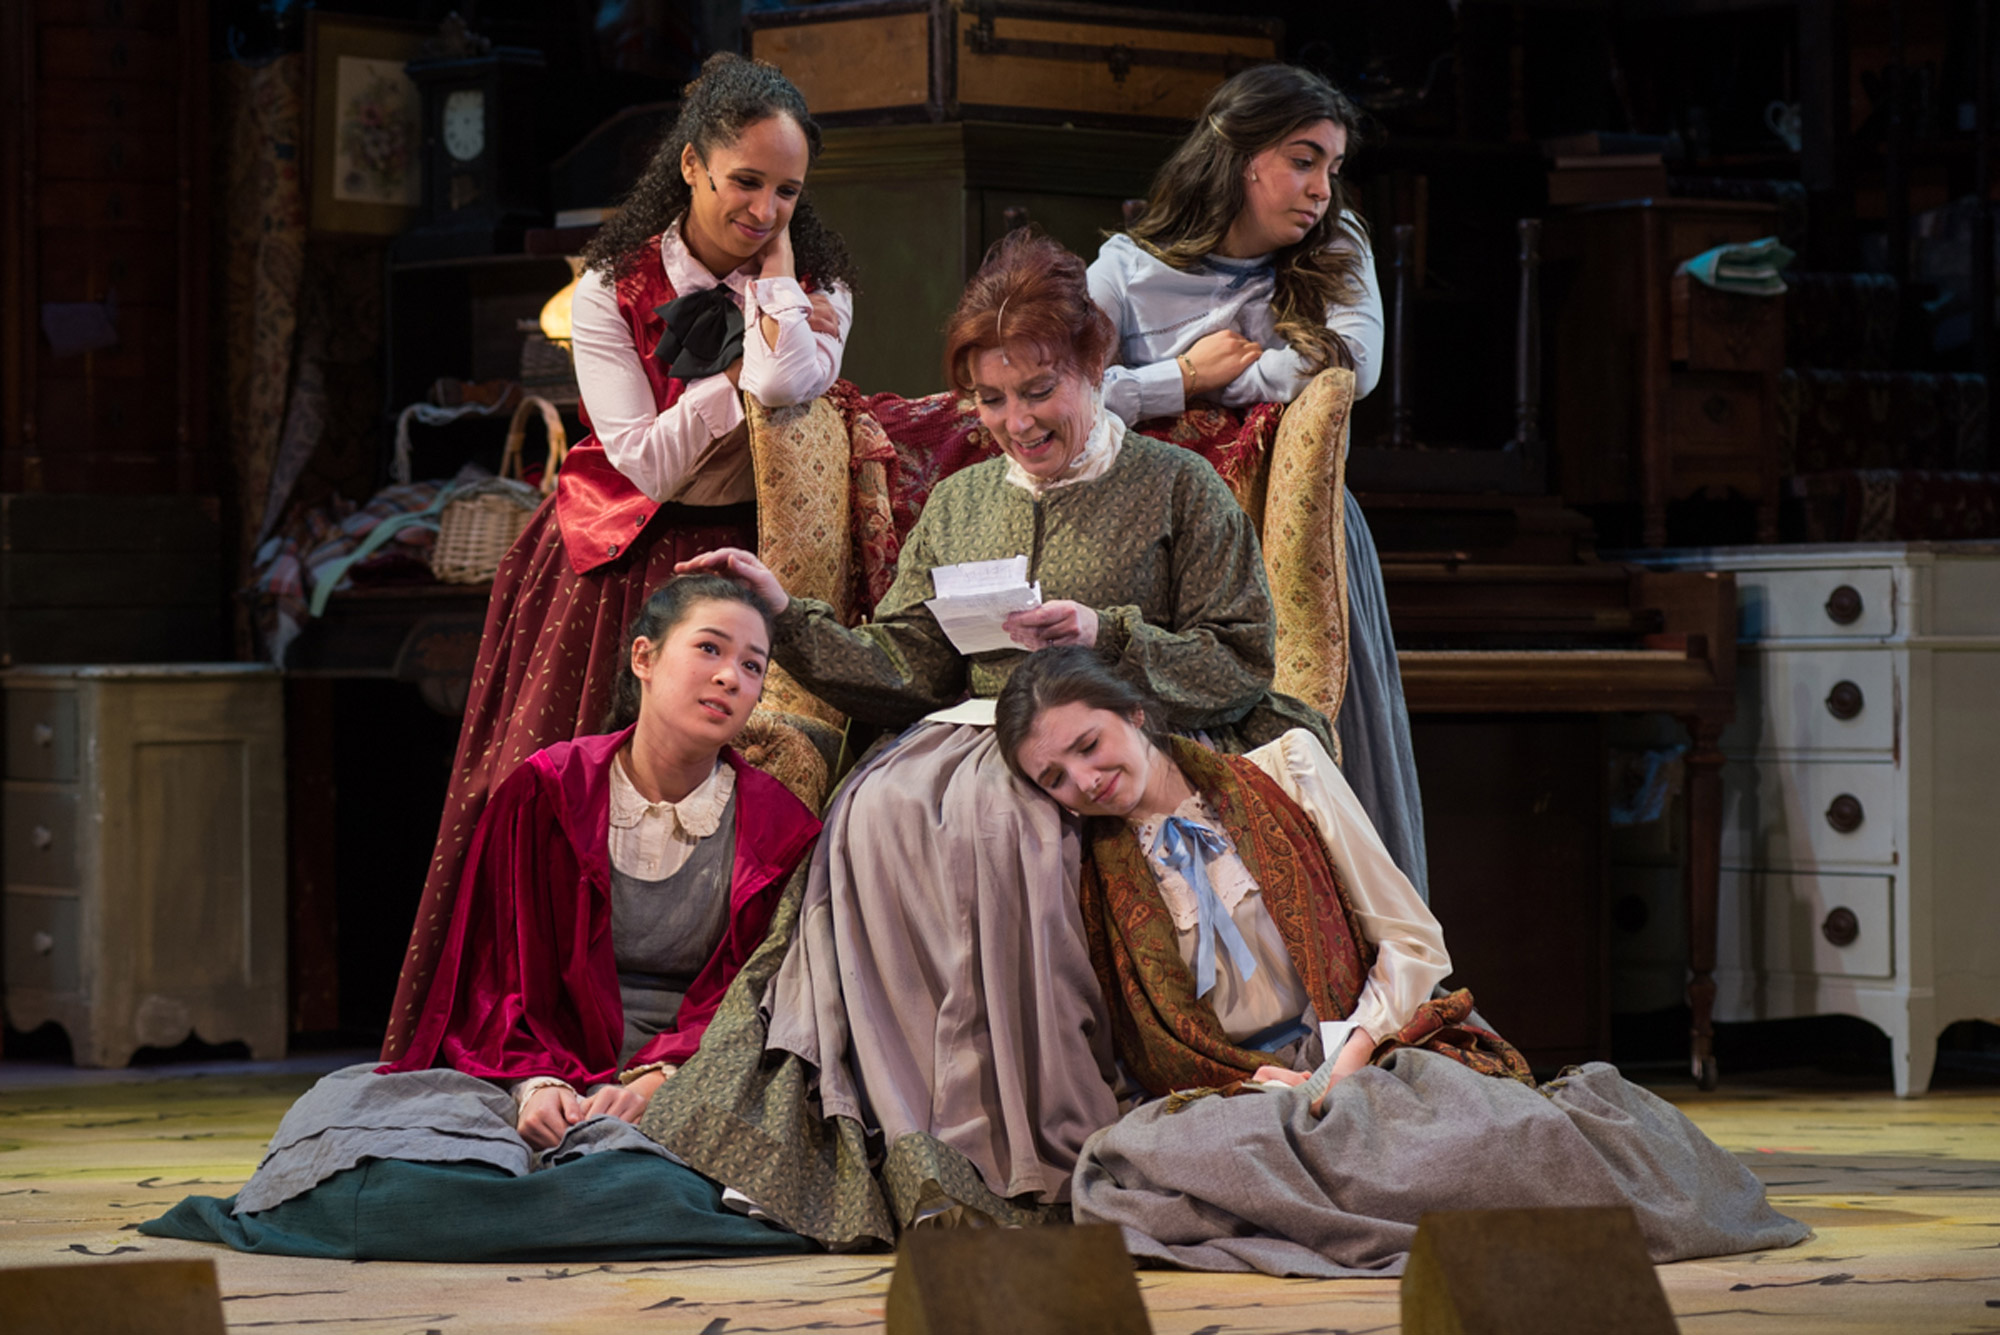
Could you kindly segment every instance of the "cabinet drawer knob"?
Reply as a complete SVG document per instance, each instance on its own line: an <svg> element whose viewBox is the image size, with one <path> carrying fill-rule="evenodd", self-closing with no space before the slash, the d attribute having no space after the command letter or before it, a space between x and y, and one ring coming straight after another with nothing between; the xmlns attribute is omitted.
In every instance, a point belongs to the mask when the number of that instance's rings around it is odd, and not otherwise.
<svg viewBox="0 0 2000 1335"><path fill-rule="evenodd" d="M1823 922L1821 930L1825 939L1836 947L1845 947L1852 944L1859 937L1859 924L1856 915L1844 906L1832 910Z"/></svg>
<svg viewBox="0 0 2000 1335"><path fill-rule="evenodd" d="M1828 823L1837 833L1848 834L1852 833L1863 824L1865 813L1861 802L1851 794L1840 794L1834 798L1825 814Z"/></svg>
<svg viewBox="0 0 2000 1335"><path fill-rule="evenodd" d="M54 938L48 931L35 931L31 938L31 948L34 954L41 955L47 955L53 952L55 944Z"/></svg>
<svg viewBox="0 0 2000 1335"><path fill-rule="evenodd" d="M1852 624L1859 619L1864 609L1863 599L1857 590L1850 585L1842 584L1834 589L1824 605L1825 612L1832 621L1843 626Z"/></svg>
<svg viewBox="0 0 2000 1335"><path fill-rule="evenodd" d="M38 723L33 726L32 737L35 744L40 747L47 748L53 745L55 733L53 726L46 723Z"/></svg>
<svg viewBox="0 0 2000 1335"><path fill-rule="evenodd" d="M31 841L36 849L46 850L52 847L54 842L54 833L49 827L37 824L31 831Z"/></svg>
<svg viewBox="0 0 2000 1335"><path fill-rule="evenodd" d="M1851 720L1860 714L1864 706L1864 697L1861 688L1853 682L1844 680L1834 685L1825 701L1826 708L1833 717L1840 720Z"/></svg>

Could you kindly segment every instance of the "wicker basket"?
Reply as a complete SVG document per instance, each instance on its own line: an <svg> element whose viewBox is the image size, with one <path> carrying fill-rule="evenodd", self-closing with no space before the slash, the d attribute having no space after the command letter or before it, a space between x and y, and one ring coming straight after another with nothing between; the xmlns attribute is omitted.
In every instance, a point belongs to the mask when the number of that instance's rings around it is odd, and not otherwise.
<svg viewBox="0 0 2000 1335"><path fill-rule="evenodd" d="M440 512L438 536L430 558L433 576L446 583L480 583L489 580L543 498L554 491L558 469L567 448L566 432L557 408L545 398L525 396L511 419L499 475L459 490ZM521 456L527 418L539 409L548 437L549 456L539 491L521 480Z"/></svg>

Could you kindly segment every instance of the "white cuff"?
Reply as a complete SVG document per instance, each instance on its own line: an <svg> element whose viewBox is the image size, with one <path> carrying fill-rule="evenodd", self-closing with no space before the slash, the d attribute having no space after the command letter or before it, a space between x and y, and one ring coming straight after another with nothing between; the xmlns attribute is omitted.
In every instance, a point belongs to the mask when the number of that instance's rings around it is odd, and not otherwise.
<svg viewBox="0 0 2000 1335"><path fill-rule="evenodd" d="M538 1076L525 1079L517 1083L510 1092L517 1108L517 1118L520 1111L534 1094L545 1088L555 1087L569 1090L574 1094L575 1090L567 1081L551 1076Z"/></svg>
<svg viewBox="0 0 2000 1335"><path fill-rule="evenodd" d="M1177 415L1184 411L1187 403L1181 365L1176 357L1141 367L1129 368L1139 388L1140 414L1142 419Z"/></svg>
<svg viewBox="0 0 2000 1335"><path fill-rule="evenodd" d="M752 285L759 314L775 315L785 311L811 312L811 299L795 278L780 277L755 279Z"/></svg>

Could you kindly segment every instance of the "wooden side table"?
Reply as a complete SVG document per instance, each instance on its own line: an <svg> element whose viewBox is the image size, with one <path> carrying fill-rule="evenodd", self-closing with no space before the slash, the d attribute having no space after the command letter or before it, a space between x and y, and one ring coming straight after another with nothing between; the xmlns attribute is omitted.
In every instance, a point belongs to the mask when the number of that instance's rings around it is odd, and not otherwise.
<svg viewBox="0 0 2000 1335"><path fill-rule="evenodd" d="M0 674L5 700L5 781L0 803L5 1006L10 1022L25 1030L52 1020L67 1029L78 1066L123 1066L140 1046L173 1046L193 1033L211 1044L241 1039L257 1058L282 1057L286 1044L285 803L281 677L268 665L176 664L161 666L24 667Z"/></svg>
<svg viewBox="0 0 2000 1335"><path fill-rule="evenodd" d="M1780 210L1769 204L1694 199L1641 199L1553 214L1544 223L1543 268L1552 336L1551 430L1560 492L1572 505L1639 503L1644 544L1651 549L1666 544L1666 503L1702 492L1735 492L1756 503L1756 541L1775 542L1779 484L1777 382L1784 360L1783 298L1723 294L1674 276L1678 264L1715 246L1752 241L1778 231Z"/></svg>

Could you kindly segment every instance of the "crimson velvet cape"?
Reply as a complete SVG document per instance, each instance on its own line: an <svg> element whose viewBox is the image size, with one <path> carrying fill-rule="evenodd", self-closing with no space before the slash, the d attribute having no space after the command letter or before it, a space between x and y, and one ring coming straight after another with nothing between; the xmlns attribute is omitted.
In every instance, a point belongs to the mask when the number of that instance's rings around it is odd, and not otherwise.
<svg viewBox="0 0 2000 1335"><path fill-rule="evenodd" d="M611 765L633 730L557 743L531 755L493 793L469 845L446 942L409 1046L383 1073L443 1065L482 1078L510 1081L546 1074L582 1089L617 1078L624 1023L612 938L608 830ZM654 1036L632 1059L633 1066L692 1057L730 981L765 935L783 885L818 833L821 823L784 786L727 749L723 754L736 773L735 846L728 927L718 948L691 984L672 1029Z"/></svg>

